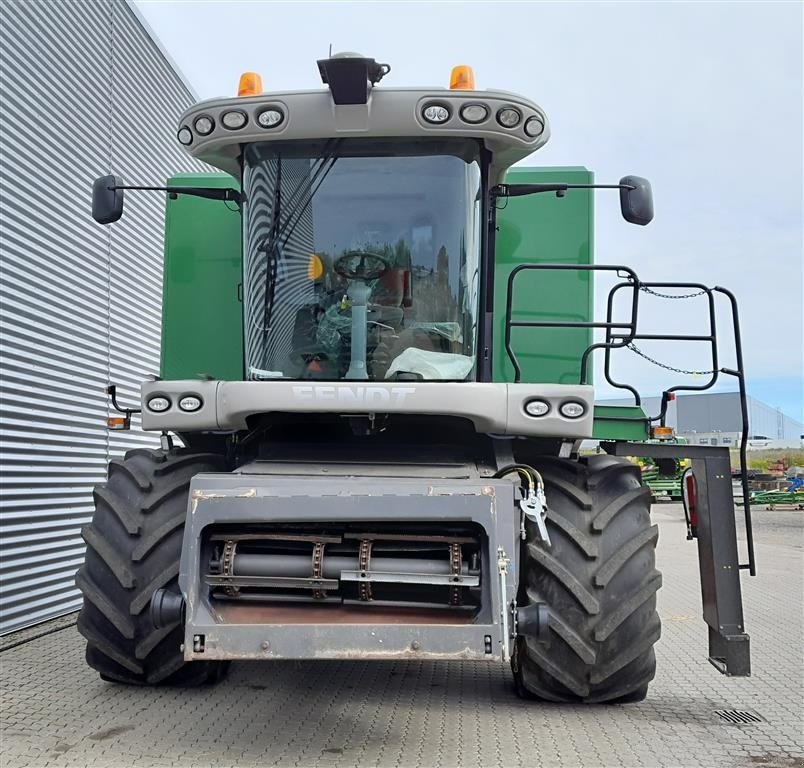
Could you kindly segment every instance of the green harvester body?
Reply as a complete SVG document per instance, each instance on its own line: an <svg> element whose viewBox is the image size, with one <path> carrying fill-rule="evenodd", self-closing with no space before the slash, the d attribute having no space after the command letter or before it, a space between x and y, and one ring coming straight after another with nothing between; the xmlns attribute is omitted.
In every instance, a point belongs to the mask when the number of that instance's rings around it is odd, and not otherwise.
<svg viewBox="0 0 804 768"><path fill-rule="evenodd" d="M229 661L340 659L499 661L509 663L520 696L570 704L642 701L655 674L654 645L661 634L656 595L663 578L654 565L658 528L651 516L651 494L631 456L692 460L685 495L689 539L697 536L710 662L726 675L750 674L749 638L743 627L740 570L754 567L747 506L748 564L740 562L727 448L673 444L664 417L678 385L664 390L660 414L645 414L637 388L613 379L611 359L638 341L691 340L677 333L643 334L637 317L641 303L675 292L731 301L737 365L722 372L738 377L745 402L736 300L725 288L644 282L627 265L595 263L593 190L619 195L622 218L643 227L654 219L650 182L634 174L600 186L586 167L526 167L521 164L549 140L548 116L536 102L502 89L378 87L389 66L353 53L317 61L324 88L210 99L187 109L175 133L190 155L220 172L173 175L167 186L160 374L141 382L139 427L160 436L160 449L134 451L109 466L109 481L95 492L96 513L84 532L88 556L75 581L86 599L77 626L87 640L87 661L105 680L152 685L217 680ZM93 183L93 219L107 225L123 215L123 190L143 191L110 174ZM599 364L607 385L631 393L633 405L596 404L591 372ZM595 284L610 289L604 318L595 317ZM134 410L114 422L128 429ZM717 358L714 324L707 338Z"/></svg>

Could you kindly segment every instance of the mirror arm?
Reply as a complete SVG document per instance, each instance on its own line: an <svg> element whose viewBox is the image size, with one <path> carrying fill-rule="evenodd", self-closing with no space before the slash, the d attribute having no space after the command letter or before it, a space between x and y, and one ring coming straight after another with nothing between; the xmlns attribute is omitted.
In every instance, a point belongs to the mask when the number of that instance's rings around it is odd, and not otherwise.
<svg viewBox="0 0 804 768"><path fill-rule="evenodd" d="M239 205L243 199L241 193L237 190L230 188L176 187L171 188L167 187L143 186L109 186L109 190L161 191L167 192L171 199L175 199L179 194L183 194L198 197L215 200L228 201L233 201Z"/></svg>
<svg viewBox="0 0 804 768"><path fill-rule="evenodd" d="M141 409L131 408L123 408L118 402L116 385L111 384L106 387L106 394L110 397L113 407L117 412L124 413L126 417L130 419L131 414L142 413Z"/></svg>
<svg viewBox="0 0 804 768"><path fill-rule="evenodd" d="M606 185L588 184L534 183L532 184L502 184L492 187L490 194L493 199L504 197L513 197L548 192L555 192L557 197L563 197L568 189L624 189L631 190L636 188L632 185L614 184Z"/></svg>

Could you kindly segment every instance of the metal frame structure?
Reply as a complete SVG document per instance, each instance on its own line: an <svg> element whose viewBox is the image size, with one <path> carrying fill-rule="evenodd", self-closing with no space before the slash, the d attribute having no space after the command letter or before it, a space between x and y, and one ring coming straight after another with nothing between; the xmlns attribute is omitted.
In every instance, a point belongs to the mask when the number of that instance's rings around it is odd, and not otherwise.
<svg viewBox="0 0 804 768"><path fill-rule="evenodd" d="M509 659L512 641L511 630L517 588L520 524L514 486L509 481L484 477L470 479L394 478L372 487L363 478L333 477L308 477L302 491L295 476L238 473L234 474L200 474L193 477L178 580L186 601L184 660L207 660L293 658L367 658ZM480 551L481 573L490 575L478 580L454 572L447 584L480 589L479 608L464 613L455 601L435 612L410 603L397 618L379 601L364 602L359 612L337 599L330 605L325 590L337 588L337 582L322 577L322 567L313 560L309 577L281 583L285 587L314 593L300 606L265 608L258 603L229 601L209 589L269 585L265 579L211 578L205 574L204 542L222 525L248 526L293 523L334 524L352 521L391 524L404 520L412 502L420 509L415 522L472 524L482 531ZM370 585L383 581L420 582L422 577L409 573L376 575L369 569L343 572L340 579ZM323 546L326 537L316 536Z"/></svg>
<svg viewBox="0 0 804 768"><path fill-rule="evenodd" d="M709 344L712 362L708 381L700 385L677 385L663 391L660 414L645 417L645 421L665 426L667 406L678 391L703 391L713 387L722 373L738 379L743 434L740 442L741 474L748 561L741 563L738 558L729 451L726 447L692 446L673 443L602 442L603 448L612 455L660 458L690 458L698 489L698 520L697 532L704 617L709 627L709 660L725 675L750 675L749 638L744 632L739 571L746 570L756 576L756 567L747 474L746 447L748 435L748 415L738 310L735 296L725 288L686 282L642 282L631 268L620 265L521 264L513 269L508 279L506 309L505 348L514 368L516 382L521 379L521 370L511 343L511 329L515 327L605 329L605 341L589 344L582 356L579 383L588 384L590 357L595 350L604 349L604 375L608 385L629 391L638 407L643 400L635 387L614 380L611 373L611 350L630 347L638 340L700 342ZM580 272L611 272L626 279L609 289L605 322L535 321L513 320L513 302L516 277L524 271L569 270ZM706 335L640 333L638 326L639 295L640 291L671 299L707 296L709 328ZM736 369L720 367L715 298L718 294L729 300L736 359ZM626 322L614 322L614 301L618 292L630 289L630 319ZM680 296L660 292L667 289L688 291Z"/></svg>
<svg viewBox="0 0 804 768"><path fill-rule="evenodd" d="M588 371L590 355L597 349L604 349L604 377L612 387L628 390L634 397L635 405L640 406L642 399L638 390L631 385L615 381L611 375L611 350L632 346L636 340L709 342L711 353L710 379L702 385L678 385L663 391L661 409L659 415L646 417L646 421L664 426L668 405L678 391L705 391L715 385L721 373L736 377L738 382L741 411L741 439L740 443L741 479L748 551L748 563L739 567L749 569L751 576L756 575L752 525L748 486L746 449L749 429L748 414L738 309L735 295L719 285L711 288L699 283L679 282L642 282L631 268L622 265L522 264L513 269L508 279L506 307L505 348L515 370L515 382L520 382L521 370L511 344L511 327L569 328L602 328L606 330L606 342L590 344L584 352L581 361L580 384L588 384ZM582 272L610 272L627 277L627 281L616 284L609 290L606 322L530 321L516 321L512 320L514 285L518 273L534 271L567 270ZM638 311L640 290L663 298L678 299L706 295L708 303L709 335L657 334L638 333ZM719 362L715 294L723 295L729 300L737 369L719 367ZM613 306L616 293L627 288L632 291L630 319L626 324L613 322ZM682 458L691 458L689 446L676 446L676 452L664 455ZM676 296L656 292L656 289L691 290L695 293ZM650 456L642 451L639 455ZM625 333L615 332L624 329Z"/></svg>
<svg viewBox="0 0 804 768"><path fill-rule="evenodd" d="M739 570L752 567L739 561L728 448L713 446L688 446L666 443L649 444L624 442L602 443L603 448L612 455L625 457L637 455L659 458L683 456L692 460L692 470L696 478L698 492L697 515L697 533L704 621L709 625L709 661L722 673L733 676L745 676L750 674L750 642L744 628ZM752 565L753 553L749 550L749 561Z"/></svg>

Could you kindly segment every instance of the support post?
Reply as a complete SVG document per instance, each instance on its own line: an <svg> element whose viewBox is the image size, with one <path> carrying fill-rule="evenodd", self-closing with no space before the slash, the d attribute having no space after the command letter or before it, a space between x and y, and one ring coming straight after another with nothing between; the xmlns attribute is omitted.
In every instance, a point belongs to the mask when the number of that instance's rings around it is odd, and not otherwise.
<svg viewBox="0 0 804 768"><path fill-rule="evenodd" d="M645 443L611 442L600 444L611 455L662 458L690 458L696 482L698 522L697 537L703 609L703 617L709 627L709 662L722 673L731 676L750 676L750 638L744 631L744 626L734 505L728 447L693 446L670 443Z"/></svg>
<svg viewBox="0 0 804 768"><path fill-rule="evenodd" d="M750 676L750 639L744 632L740 576L737 547L735 517L728 449L721 449L723 455L692 459L692 466L697 486L698 546L704 620L709 626L709 661L723 674L735 676Z"/></svg>

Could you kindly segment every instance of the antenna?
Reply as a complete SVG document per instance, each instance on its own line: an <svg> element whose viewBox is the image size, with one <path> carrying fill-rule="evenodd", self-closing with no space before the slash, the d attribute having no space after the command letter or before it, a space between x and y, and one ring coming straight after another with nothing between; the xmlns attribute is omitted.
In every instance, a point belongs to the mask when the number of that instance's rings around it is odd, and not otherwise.
<svg viewBox="0 0 804 768"><path fill-rule="evenodd" d="M328 57L331 58L332 56L332 43L330 43L329 46L329 50Z"/></svg>

